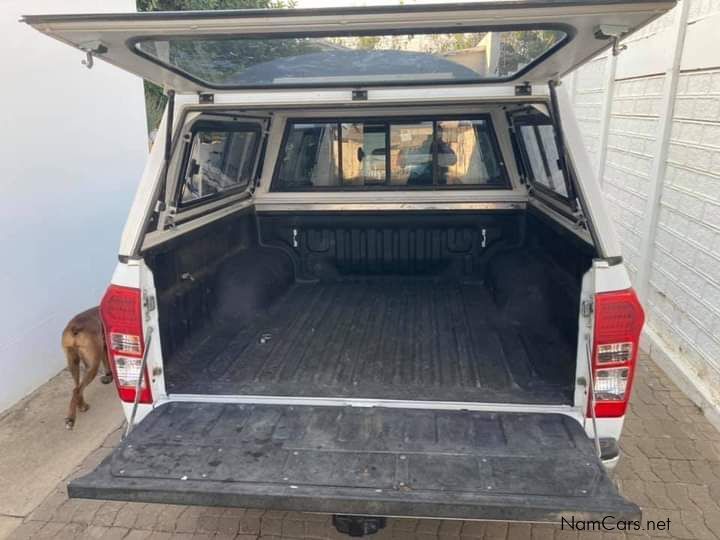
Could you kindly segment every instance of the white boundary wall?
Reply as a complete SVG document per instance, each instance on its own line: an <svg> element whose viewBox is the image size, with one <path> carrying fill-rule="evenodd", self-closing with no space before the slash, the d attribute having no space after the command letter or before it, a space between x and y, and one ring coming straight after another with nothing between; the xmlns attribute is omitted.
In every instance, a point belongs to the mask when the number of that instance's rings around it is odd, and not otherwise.
<svg viewBox="0 0 720 540"><path fill-rule="evenodd" d="M720 32L720 0L681 0L675 9L623 42L628 48L617 57L604 53L566 78L587 147L608 201L633 281L644 302L648 316L643 346L719 427L720 423Z"/></svg>
<svg viewBox="0 0 720 540"><path fill-rule="evenodd" d="M0 5L0 32L2 36L0 101L2 105L0 139L0 244L2 251L0 270L0 412L56 374L66 364L60 348L60 333L71 316L98 303L115 267L121 231L147 156L147 141L142 80L98 60L90 71L80 64L85 55L18 22L22 14L70 12L135 11L135 0L1 0ZM68 375L68 394L70 398L71 381ZM60 422L65 411L57 411Z"/></svg>

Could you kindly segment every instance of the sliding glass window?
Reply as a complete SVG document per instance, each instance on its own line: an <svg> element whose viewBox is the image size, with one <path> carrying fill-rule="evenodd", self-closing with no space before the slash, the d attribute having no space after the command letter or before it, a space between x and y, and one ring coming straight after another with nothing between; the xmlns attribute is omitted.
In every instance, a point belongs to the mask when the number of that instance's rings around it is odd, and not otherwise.
<svg viewBox="0 0 720 540"><path fill-rule="evenodd" d="M489 117L467 118L397 119L384 120L362 119L326 121L301 120L289 122L277 166L273 186L274 191L335 189L492 188L508 188L509 184L501 156Z"/></svg>

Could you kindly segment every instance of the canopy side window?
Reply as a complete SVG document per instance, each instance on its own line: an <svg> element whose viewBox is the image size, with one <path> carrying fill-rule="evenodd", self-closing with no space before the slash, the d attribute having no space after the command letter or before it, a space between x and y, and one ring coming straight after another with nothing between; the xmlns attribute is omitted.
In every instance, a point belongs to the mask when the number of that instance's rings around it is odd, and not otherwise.
<svg viewBox="0 0 720 540"><path fill-rule="evenodd" d="M256 123L237 123L200 121L192 127L190 139L186 146L176 198L177 208L182 209L225 197L248 189L252 179L261 136L261 126Z"/></svg>
<svg viewBox="0 0 720 540"><path fill-rule="evenodd" d="M558 146L556 129L548 116L538 113L513 115L512 121L513 125L514 139L522 163L521 169L532 187L541 197L548 197L572 207L575 199L574 190Z"/></svg>

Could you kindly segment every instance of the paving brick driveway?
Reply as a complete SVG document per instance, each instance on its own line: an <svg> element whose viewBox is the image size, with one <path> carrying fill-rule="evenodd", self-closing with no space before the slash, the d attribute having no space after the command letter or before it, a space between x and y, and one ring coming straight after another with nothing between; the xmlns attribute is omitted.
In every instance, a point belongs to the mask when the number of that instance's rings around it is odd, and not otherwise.
<svg viewBox="0 0 720 540"><path fill-rule="evenodd" d="M638 533L579 533L545 525L389 519L386 530L370 538L429 539L544 539L599 538L606 539L668 537L692 539L720 539L720 435L683 393L648 358L642 358L622 442L623 455L615 475L622 493L642 507L644 519L670 520L670 532ZM254 539L349 538L336 534L327 517L302 514L229 508L189 507L134 503L67 500L64 480L14 533L12 538L188 539ZM95 466L118 441L118 432L109 437L102 447L89 456L75 474L80 474Z"/></svg>

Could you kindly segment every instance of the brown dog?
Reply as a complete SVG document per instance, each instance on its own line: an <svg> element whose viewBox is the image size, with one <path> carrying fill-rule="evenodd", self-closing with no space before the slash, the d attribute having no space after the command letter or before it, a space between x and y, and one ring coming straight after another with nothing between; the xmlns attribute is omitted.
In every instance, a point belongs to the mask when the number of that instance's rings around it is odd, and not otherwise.
<svg viewBox="0 0 720 540"><path fill-rule="evenodd" d="M83 391L95 377L102 363L106 374L100 379L103 384L112 383L112 373L108 363L102 325L98 307L94 307L73 317L63 331L61 344L66 356L68 368L73 377L75 385L70 403L68 414L65 420L66 429L74 428L77 409L84 413L90 407L84 400ZM81 361L85 368L81 382L80 378L80 365Z"/></svg>

